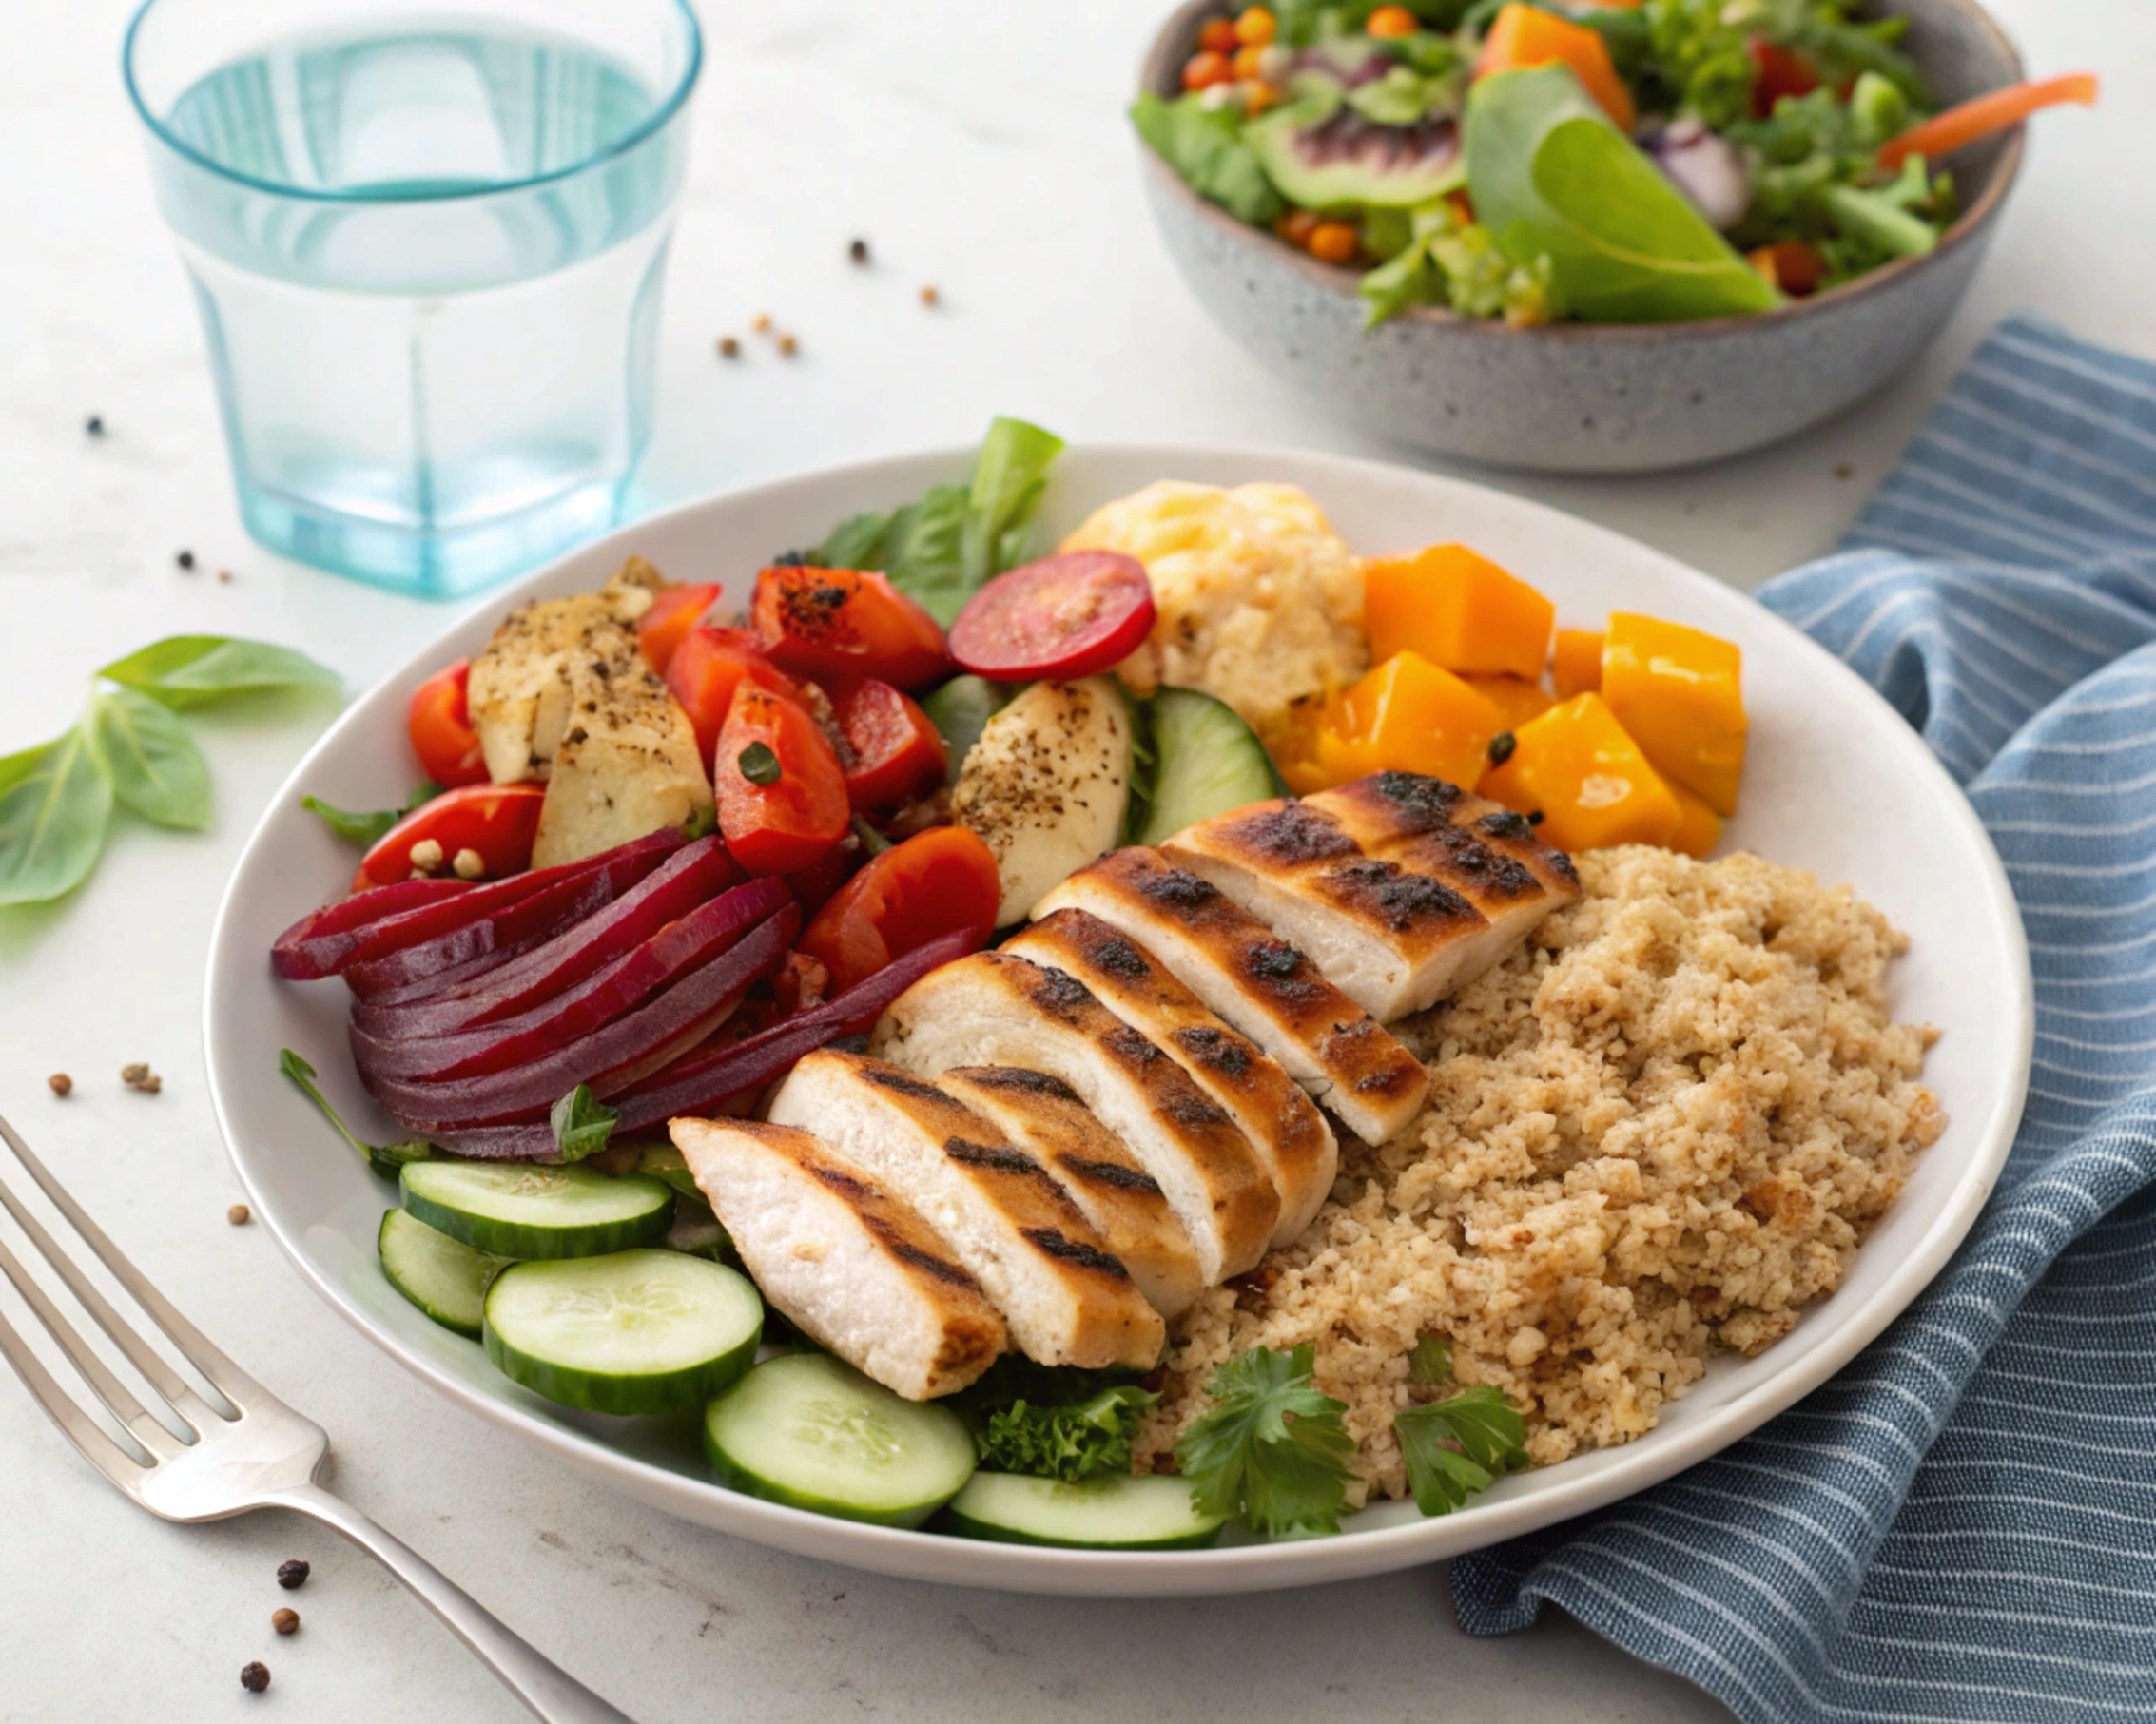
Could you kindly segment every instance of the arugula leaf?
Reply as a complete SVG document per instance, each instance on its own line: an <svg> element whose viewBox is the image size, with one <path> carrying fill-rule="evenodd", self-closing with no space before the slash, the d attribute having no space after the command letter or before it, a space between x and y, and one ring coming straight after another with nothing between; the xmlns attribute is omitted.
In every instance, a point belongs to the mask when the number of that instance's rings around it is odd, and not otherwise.
<svg viewBox="0 0 2156 1724"><path fill-rule="evenodd" d="M180 708L204 704L233 693L281 688L306 687L336 688L341 686L340 676L292 648L237 637L183 635L165 638L102 668L97 675L138 690L168 707Z"/></svg>
<svg viewBox="0 0 2156 1724"><path fill-rule="evenodd" d="M1146 91L1133 104L1129 117L1146 144L1195 191L1251 225L1269 226L1289 207L1254 154L1240 138L1241 117L1229 109L1205 107L1197 92L1187 93L1171 102Z"/></svg>
<svg viewBox="0 0 2156 1724"><path fill-rule="evenodd" d="M1337 1532L1348 1484L1356 1476L1350 1461L1355 1446L1342 1421L1346 1404L1312 1388L1314 1347L1308 1343L1284 1355L1258 1346L1219 1367L1208 1387L1216 1404L1186 1429L1175 1447L1179 1472L1192 1482L1195 1506L1208 1513L1240 1512L1254 1531L1269 1537L1299 1537Z"/></svg>
<svg viewBox="0 0 2156 1724"><path fill-rule="evenodd" d="M344 810L309 794L301 797L300 805L320 817L337 837L369 849L401 820L444 792L441 786L426 780L415 786L402 809L361 812Z"/></svg>
<svg viewBox="0 0 2156 1724"><path fill-rule="evenodd" d="M1448 1514L1493 1482L1498 1475L1528 1464L1524 1445L1525 1420L1493 1385L1474 1386L1443 1401L1408 1409L1395 1416L1394 1425L1417 1507L1427 1516Z"/></svg>
<svg viewBox="0 0 2156 1724"><path fill-rule="evenodd" d="M58 898L79 885L94 867L102 847L114 802L113 784L95 747L88 714L59 740L0 759L0 905L40 902Z"/></svg>
<svg viewBox="0 0 2156 1724"><path fill-rule="evenodd" d="M564 1165L577 1162L606 1148L620 1111L597 1100L587 1083L579 1083L554 1105L548 1119Z"/></svg>
<svg viewBox="0 0 2156 1724"><path fill-rule="evenodd" d="M1447 1339L1432 1334L1425 1334L1419 1338L1409 1356L1409 1376L1411 1382L1422 1385L1432 1385L1446 1382L1451 1375L1451 1347Z"/></svg>
<svg viewBox="0 0 2156 1724"><path fill-rule="evenodd" d="M340 1136L366 1161L373 1172L395 1181L402 1165L431 1158L436 1151L430 1142L417 1139L379 1146L363 1143L351 1133L319 1088L316 1069L290 1048L280 1049L279 1067L315 1104Z"/></svg>
<svg viewBox="0 0 2156 1724"><path fill-rule="evenodd" d="M921 499L884 515L861 514L843 521L810 557L817 566L882 571L947 629L964 604L986 580L1026 559L1028 523L1045 482L1046 471L1064 444L1051 434L1014 418L997 417L983 439L969 483L934 485Z"/></svg>
<svg viewBox="0 0 2156 1724"><path fill-rule="evenodd" d="M1768 309L1782 300L1591 100L1568 68L1551 66L1492 75L1477 82L1468 98L1465 143L1474 208L1514 263L1530 267L1546 256L1555 291L1571 312L1587 321L1656 322Z"/></svg>
<svg viewBox="0 0 2156 1724"><path fill-rule="evenodd" d="M1133 1440L1160 1396L1132 1384L1105 1388L1083 1402L1067 1405L1043 1405L1021 1400L989 1413L985 1424L974 1432L981 1465L996 1471L1024 1474L1072 1482L1098 1475L1130 1472Z"/></svg>
<svg viewBox="0 0 2156 1724"><path fill-rule="evenodd" d="M166 707L129 688L94 693L90 706L92 730L101 765L110 778L118 803L155 823L182 829L201 829L210 824L211 786L207 764L184 726Z"/></svg>

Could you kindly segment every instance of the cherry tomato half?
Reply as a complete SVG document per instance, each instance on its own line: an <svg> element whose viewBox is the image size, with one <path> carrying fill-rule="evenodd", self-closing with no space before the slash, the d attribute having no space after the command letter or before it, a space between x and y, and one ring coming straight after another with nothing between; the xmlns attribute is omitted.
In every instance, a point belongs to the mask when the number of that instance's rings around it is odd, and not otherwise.
<svg viewBox="0 0 2156 1724"><path fill-rule="evenodd" d="M713 780L720 831L733 859L751 875L787 874L807 868L847 834L850 816L843 771L835 749L812 717L796 703L746 678L737 684L713 756Z"/></svg>
<svg viewBox="0 0 2156 1724"><path fill-rule="evenodd" d="M758 576L750 610L750 628L758 646L784 670L816 679L871 676L902 688L919 687L946 673L950 667L942 631L924 609L898 591L883 573L799 566L766 568Z"/></svg>
<svg viewBox="0 0 2156 1724"><path fill-rule="evenodd" d="M844 991L935 938L962 930L977 934L976 950L992 933L1000 891L996 859L982 841L964 828L937 826L872 858L818 913L797 943L798 950L821 960L830 971L830 993Z"/></svg>
<svg viewBox="0 0 2156 1724"><path fill-rule="evenodd" d="M780 695L791 696L794 685L772 666L748 633L738 630L698 627L690 630L670 658L666 673L667 684L688 715L696 734L700 758L709 765L737 686L747 679Z"/></svg>
<svg viewBox="0 0 2156 1724"><path fill-rule="evenodd" d="M475 785L450 790L408 814L367 852L353 881L355 891L408 879L416 868L411 854L416 845L431 841L439 846L439 860L425 872L445 876L452 874L456 855L468 849L479 854L485 878L499 878L528 869L546 786L535 782L500 785Z"/></svg>
<svg viewBox="0 0 2156 1724"><path fill-rule="evenodd" d="M845 776L851 806L857 810L887 809L942 783L946 765L942 739L918 704L903 692L879 680L867 679L843 690L834 703L833 718L855 757Z"/></svg>
<svg viewBox="0 0 2156 1724"><path fill-rule="evenodd" d="M951 630L951 651L964 668L992 680L1070 680L1110 668L1138 648L1151 631L1156 611L1145 570L1136 559L1109 551L1081 551L1057 554L1012 571L988 582L966 605Z"/></svg>
<svg viewBox="0 0 2156 1724"><path fill-rule="evenodd" d="M415 752L428 779L447 788L484 783L488 777L479 738L470 723L468 702L469 659L459 659L429 678L414 694L408 713L408 732Z"/></svg>
<svg viewBox="0 0 2156 1724"><path fill-rule="evenodd" d="M1752 96L1753 111L1759 117L1769 117L1780 97L1800 97L1816 88L1820 81L1816 71L1805 54L1755 36L1746 46L1758 70Z"/></svg>
<svg viewBox="0 0 2156 1724"><path fill-rule="evenodd" d="M721 589L715 582L670 586L658 593L638 625L639 645L644 657L655 671L664 676L677 649L719 597Z"/></svg>

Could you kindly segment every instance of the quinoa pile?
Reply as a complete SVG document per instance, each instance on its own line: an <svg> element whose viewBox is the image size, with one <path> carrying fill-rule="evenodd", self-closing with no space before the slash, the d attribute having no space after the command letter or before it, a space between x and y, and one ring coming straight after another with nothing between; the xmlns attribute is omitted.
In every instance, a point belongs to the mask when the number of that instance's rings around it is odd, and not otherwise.
<svg viewBox="0 0 2156 1724"><path fill-rule="evenodd" d="M1800 872L1741 854L1707 863L1651 847L1626 847L1579 857L1584 898L1546 920L1522 949L1444 1006L1396 1028L1431 1065L1428 1105L1404 1133L1374 1149L1347 1142L1331 1199L1301 1238L1239 1281L1210 1290L1175 1323L1163 1401L1138 1442L1139 1468L1168 1466L1175 1436L1209 1404L1205 1386L1216 1366L1253 1346L1315 1345L1315 1385L1345 1402L1368 1491L1399 1498L1408 1488L1390 1421L1399 1409L1453 1390L1409 1385L1408 1353L1426 1333L1450 1342L1456 1385L1494 1384L1526 1412L1527 1451L1538 1465L1641 1436L1721 1348L1755 1354L1790 1331L1804 1305L1834 1290L1865 1232L1892 1202L1945 1118L1917 1077L1935 1032L1889 1020L1885 973L1907 940L1874 908Z"/></svg>

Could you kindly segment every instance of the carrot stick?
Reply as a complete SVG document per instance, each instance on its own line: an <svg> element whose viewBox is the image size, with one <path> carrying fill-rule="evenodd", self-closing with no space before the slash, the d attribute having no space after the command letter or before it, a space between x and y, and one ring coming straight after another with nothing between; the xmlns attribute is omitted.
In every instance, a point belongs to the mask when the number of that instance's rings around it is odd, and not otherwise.
<svg viewBox="0 0 2156 1724"><path fill-rule="evenodd" d="M2093 73L2077 73L2015 85L1979 96L1922 122L1884 145L1877 153L1880 166L1896 170L1907 158L1920 154L1931 161L2016 124L2042 108L2069 102L2092 107L2098 99L2099 81Z"/></svg>

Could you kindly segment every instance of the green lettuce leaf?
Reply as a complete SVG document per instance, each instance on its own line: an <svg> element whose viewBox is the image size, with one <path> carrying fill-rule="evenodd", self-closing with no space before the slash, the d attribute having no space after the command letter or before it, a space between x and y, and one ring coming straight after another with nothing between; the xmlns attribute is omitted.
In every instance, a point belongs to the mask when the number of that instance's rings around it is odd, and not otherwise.
<svg viewBox="0 0 2156 1724"><path fill-rule="evenodd" d="M1285 212L1288 205L1240 135L1241 117L1229 109L1206 107L1195 91L1167 102L1149 91L1139 96L1129 112L1132 122L1149 146L1196 192L1252 225L1268 226Z"/></svg>

